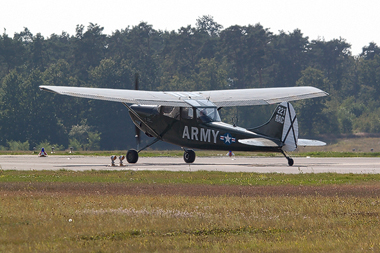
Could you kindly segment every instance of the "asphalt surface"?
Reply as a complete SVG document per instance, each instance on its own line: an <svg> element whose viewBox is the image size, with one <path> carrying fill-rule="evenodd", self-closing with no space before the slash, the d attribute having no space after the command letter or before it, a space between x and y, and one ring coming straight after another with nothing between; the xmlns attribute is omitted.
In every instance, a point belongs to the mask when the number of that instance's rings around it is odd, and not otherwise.
<svg viewBox="0 0 380 253"><path fill-rule="evenodd" d="M270 173L274 172L281 173L321 173L325 172L346 173L380 173L380 158L326 158L294 157L294 165L291 167L287 165L287 160L283 157L237 157L233 158L229 157L197 157L193 164L186 164L181 157L159 157L155 158L147 157L140 157L136 164L128 164L124 159L124 166L119 166L119 161L117 158L114 166L110 166L112 160L108 157L100 156L65 156L51 155L47 157L39 157L36 155L2 155L0 158L0 169L5 170L58 170L62 169L79 171L88 170L157 170L180 171L195 171L200 170L234 172L247 172Z"/></svg>

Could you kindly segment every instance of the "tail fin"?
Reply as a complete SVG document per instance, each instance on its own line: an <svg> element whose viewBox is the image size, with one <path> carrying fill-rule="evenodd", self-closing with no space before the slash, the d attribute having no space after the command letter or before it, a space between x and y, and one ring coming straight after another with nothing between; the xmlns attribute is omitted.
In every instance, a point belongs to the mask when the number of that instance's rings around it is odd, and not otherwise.
<svg viewBox="0 0 380 253"><path fill-rule="evenodd" d="M250 130L257 133L274 139L279 140L283 143L282 149L285 151L292 151L297 148L298 134L298 123L297 119L296 114L292 105L288 102L283 102L278 105L269 121L263 125L256 128Z"/></svg>

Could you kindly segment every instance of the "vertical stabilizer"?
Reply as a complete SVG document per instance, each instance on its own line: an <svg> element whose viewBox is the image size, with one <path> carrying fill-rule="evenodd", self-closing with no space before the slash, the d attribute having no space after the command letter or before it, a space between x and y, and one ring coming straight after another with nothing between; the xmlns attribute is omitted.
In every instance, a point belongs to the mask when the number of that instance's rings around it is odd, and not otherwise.
<svg viewBox="0 0 380 253"><path fill-rule="evenodd" d="M281 104L287 104L287 112L286 112L284 124L282 134L282 141L284 145L282 149L285 151L293 151L297 148L298 134L298 122L295 111L292 105L288 102L284 102Z"/></svg>
<svg viewBox="0 0 380 253"><path fill-rule="evenodd" d="M256 128L250 130L260 134L274 139L279 140L283 143L282 149L285 151L293 151L297 148L298 134L298 123L297 119L296 114L292 105L288 102L283 102L278 105L269 121L263 125Z"/></svg>

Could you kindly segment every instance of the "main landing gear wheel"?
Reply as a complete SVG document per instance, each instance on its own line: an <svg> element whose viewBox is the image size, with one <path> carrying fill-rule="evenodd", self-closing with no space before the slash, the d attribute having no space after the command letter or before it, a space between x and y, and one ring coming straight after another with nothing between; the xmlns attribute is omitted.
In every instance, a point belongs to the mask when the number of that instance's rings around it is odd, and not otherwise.
<svg viewBox="0 0 380 253"><path fill-rule="evenodd" d="M187 163L193 163L195 160L196 156L194 151L192 150L186 150L184 153L184 161Z"/></svg>
<svg viewBox="0 0 380 253"><path fill-rule="evenodd" d="M128 150L127 154L126 155L126 159L128 162L129 163L136 163L138 160L138 152L136 150L132 149L133 150Z"/></svg>

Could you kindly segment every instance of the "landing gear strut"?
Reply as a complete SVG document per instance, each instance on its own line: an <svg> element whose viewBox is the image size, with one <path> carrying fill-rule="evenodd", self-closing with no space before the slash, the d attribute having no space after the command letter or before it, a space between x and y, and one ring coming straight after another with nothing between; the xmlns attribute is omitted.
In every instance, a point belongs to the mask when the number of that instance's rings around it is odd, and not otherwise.
<svg viewBox="0 0 380 253"><path fill-rule="evenodd" d="M287 156L283 150L281 150L282 153L286 159L287 159L288 163L289 166L293 166L294 162L294 161L291 157Z"/></svg>
<svg viewBox="0 0 380 253"><path fill-rule="evenodd" d="M138 153L143 150L159 141L161 139L159 138L155 138L153 141L144 147L138 150L138 151L134 149L128 150L127 154L126 155L126 159L128 162L129 163L136 163L138 160Z"/></svg>
<svg viewBox="0 0 380 253"><path fill-rule="evenodd" d="M184 156L184 161L187 163L193 163L195 160L196 156L194 151L192 150L185 150L184 154L183 158Z"/></svg>

